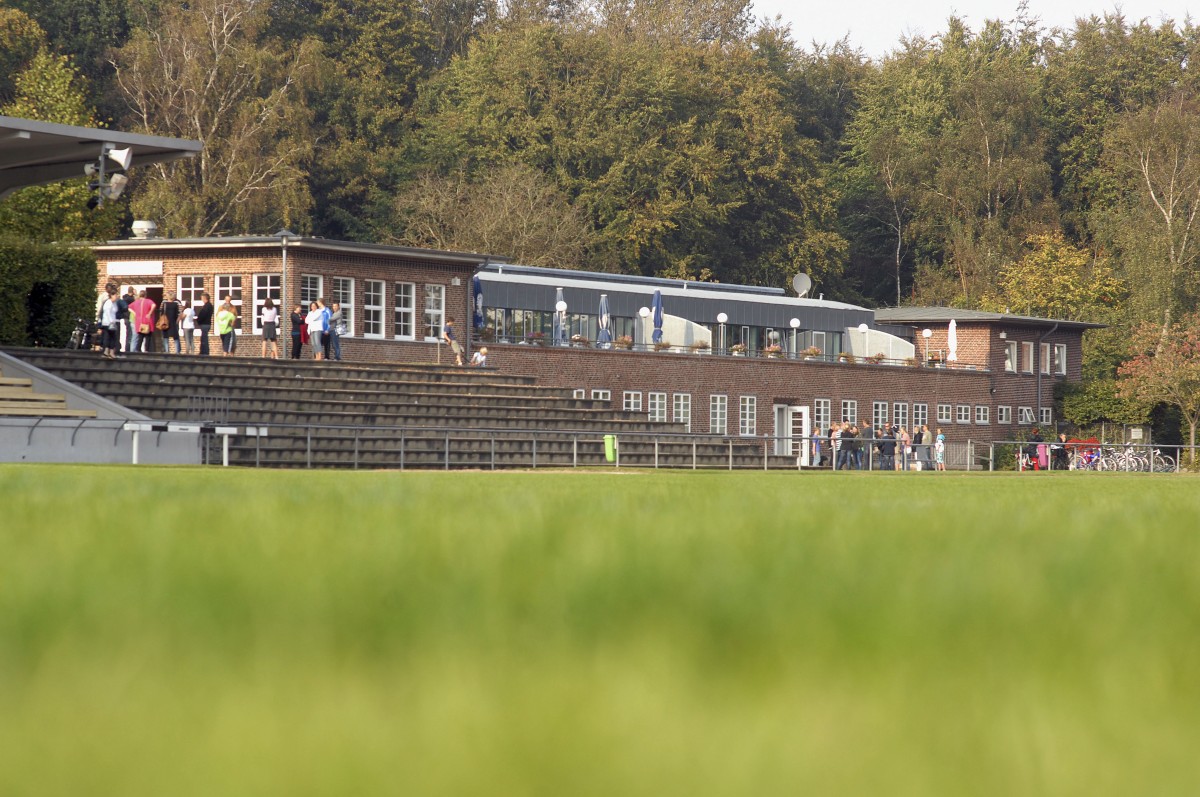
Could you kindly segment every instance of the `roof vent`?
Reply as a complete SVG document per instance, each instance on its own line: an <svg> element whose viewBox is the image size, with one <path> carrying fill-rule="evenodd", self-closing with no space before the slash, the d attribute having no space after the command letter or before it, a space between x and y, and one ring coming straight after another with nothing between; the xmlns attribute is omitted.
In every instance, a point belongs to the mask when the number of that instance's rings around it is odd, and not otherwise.
<svg viewBox="0 0 1200 797"><path fill-rule="evenodd" d="M146 240L156 238L158 230L156 222L149 220L135 220L131 225L132 238L136 240Z"/></svg>

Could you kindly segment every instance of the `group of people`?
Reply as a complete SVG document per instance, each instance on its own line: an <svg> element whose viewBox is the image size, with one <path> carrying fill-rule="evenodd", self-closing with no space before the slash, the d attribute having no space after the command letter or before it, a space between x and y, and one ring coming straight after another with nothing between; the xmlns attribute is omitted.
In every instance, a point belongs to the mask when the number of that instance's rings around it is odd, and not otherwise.
<svg viewBox="0 0 1200 797"><path fill-rule="evenodd" d="M310 346L314 360L342 360L340 338L346 331L343 310L338 302L332 303L331 307L327 307L323 296L309 304L307 313L302 304L295 305L290 315L292 344L290 355L291 359L301 359L305 345ZM266 331L264 318L264 347L266 343ZM274 326L272 332L272 341L274 344Z"/></svg>
<svg viewBox="0 0 1200 797"><path fill-rule="evenodd" d="M813 461L820 466L829 466L836 470L858 470L867 469L890 470L945 470L945 436L939 427L934 434L926 425L914 426L911 432L903 427L886 424L877 435L869 422L860 427L848 422L834 423L823 435L819 429L814 431L812 438Z"/></svg>

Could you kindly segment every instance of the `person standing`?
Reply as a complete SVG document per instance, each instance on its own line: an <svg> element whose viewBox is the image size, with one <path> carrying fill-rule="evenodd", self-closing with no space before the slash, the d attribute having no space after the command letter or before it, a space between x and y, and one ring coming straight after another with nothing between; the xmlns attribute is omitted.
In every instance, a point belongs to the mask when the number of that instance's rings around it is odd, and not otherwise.
<svg viewBox="0 0 1200 797"><path fill-rule="evenodd" d="M935 459L936 463L935 467L937 471L945 471L945 437L941 428L937 428L936 441L934 445L935 453Z"/></svg>
<svg viewBox="0 0 1200 797"><path fill-rule="evenodd" d="M331 353L333 360L341 361L340 337L347 329L340 303L334 301L329 319L328 342L326 349L326 358L329 359Z"/></svg>
<svg viewBox="0 0 1200 797"><path fill-rule="evenodd" d="M309 341L313 351L314 359L319 361L323 359L323 328L325 321L325 313L319 301L311 303L309 312L305 318L305 325L308 331Z"/></svg>
<svg viewBox="0 0 1200 797"><path fill-rule="evenodd" d="M166 325L162 332L163 352L171 353L171 342L174 342L174 353L181 354L180 331L179 323L181 311L173 293L168 293L160 309L160 317L166 319Z"/></svg>
<svg viewBox="0 0 1200 797"><path fill-rule="evenodd" d="M195 314L195 321L196 327L199 331L199 355L204 356L210 355L209 344L209 336L212 326L214 310L210 295L206 292L201 294L201 304Z"/></svg>
<svg viewBox="0 0 1200 797"><path fill-rule="evenodd" d="M455 321L455 317L449 317L447 320L443 330L443 340L449 345L455 356L457 366L463 366L463 350L456 337L454 327Z"/></svg>
<svg viewBox="0 0 1200 797"><path fill-rule="evenodd" d="M900 465L897 469L907 471L910 469L910 460L912 456L912 440L905 428L901 426L898 431L898 452L901 458Z"/></svg>
<svg viewBox="0 0 1200 797"><path fill-rule="evenodd" d="M267 359L269 347L272 352L272 359L279 359L279 349L277 339L277 329L279 317L279 310L269 296L264 302L260 316L262 331L262 357Z"/></svg>
<svg viewBox="0 0 1200 797"><path fill-rule="evenodd" d="M875 466L874 460L875 450L875 436L873 428L870 422L865 422L861 430L861 449L859 453L860 465L860 469L862 469L862 461L865 457L866 467L867 470L873 470Z"/></svg>
<svg viewBox="0 0 1200 797"><path fill-rule="evenodd" d="M193 306L189 305L183 308L180 324L180 331L186 347L186 353L190 355L195 354L195 345L196 311Z"/></svg>
<svg viewBox="0 0 1200 797"><path fill-rule="evenodd" d="M226 300L216 315L216 329L222 342L222 356L232 356L236 345L234 339L237 316L230 302Z"/></svg>
<svg viewBox="0 0 1200 797"><path fill-rule="evenodd" d="M298 304L294 306L290 315L291 327L291 350L290 357L294 360L301 359L305 323L305 319L302 310L302 305Z"/></svg>
<svg viewBox="0 0 1200 797"><path fill-rule="evenodd" d="M935 437L927 425L922 425L921 428L923 446L921 450L924 470L933 470L935 463L934 451L935 445Z"/></svg>
<svg viewBox="0 0 1200 797"><path fill-rule="evenodd" d="M132 315L129 308L136 299L132 286L127 285L118 300L117 312L118 318L122 323L124 334L124 344L125 352L128 353L133 350L134 342L134 327Z"/></svg>
<svg viewBox="0 0 1200 797"><path fill-rule="evenodd" d="M120 322L117 317L117 288L113 285L108 285L106 292L106 298L102 304L100 314L100 318L102 342L102 356L108 359L116 359L116 352L120 347L119 330Z"/></svg>
<svg viewBox="0 0 1200 797"><path fill-rule="evenodd" d="M882 434L879 439L878 448L880 456L880 462L879 466L881 470L895 470L895 460L896 438L894 428L890 424L885 426Z"/></svg>
<svg viewBox="0 0 1200 797"><path fill-rule="evenodd" d="M157 305L146 296L145 290L140 290L136 299L129 306L130 313L133 317L134 329L131 351L142 353L153 353L153 348L151 344L151 336L154 330L154 311Z"/></svg>

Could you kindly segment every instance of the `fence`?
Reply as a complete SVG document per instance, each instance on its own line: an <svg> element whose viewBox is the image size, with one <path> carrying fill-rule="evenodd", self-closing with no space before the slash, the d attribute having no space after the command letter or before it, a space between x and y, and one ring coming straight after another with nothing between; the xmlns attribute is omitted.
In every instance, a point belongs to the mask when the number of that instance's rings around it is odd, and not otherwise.
<svg viewBox="0 0 1200 797"><path fill-rule="evenodd" d="M1180 471L1187 447L1181 446L1134 444L1109 445L1080 442L1061 443L1057 441L1032 442L1027 441L994 441L988 444L988 470L996 470L998 465L1011 461L1015 469L1023 471L1076 470L1169 473Z"/></svg>

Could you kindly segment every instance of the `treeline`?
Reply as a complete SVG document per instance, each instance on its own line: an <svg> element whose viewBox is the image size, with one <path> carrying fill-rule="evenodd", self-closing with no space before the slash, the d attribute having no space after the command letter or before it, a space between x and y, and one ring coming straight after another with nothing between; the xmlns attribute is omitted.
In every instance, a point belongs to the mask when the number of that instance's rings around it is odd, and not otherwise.
<svg viewBox="0 0 1200 797"><path fill-rule="evenodd" d="M331 237L494 252L531 264L783 286L797 270L810 273L824 296L869 304L941 303L1118 323L1178 316L1197 307L1200 187L1200 93L1193 65L1199 39L1195 27L1130 21L1115 13L1078 22L1071 30L1044 30L1034 18L990 23L974 31L955 18L934 38L903 40L883 59L870 61L848 43L813 50L798 46L805 33L756 20L743 0L633 0L623 3L556 0L10 0L0 2L0 112L203 140L205 153L194 160L136 171L127 216L154 218L170 236L271 232L281 227ZM0 205L0 224L45 239L108 235L122 219L81 215L76 200L82 185L33 190ZM1093 345L1093 368L1109 371L1124 354L1122 332Z"/></svg>

